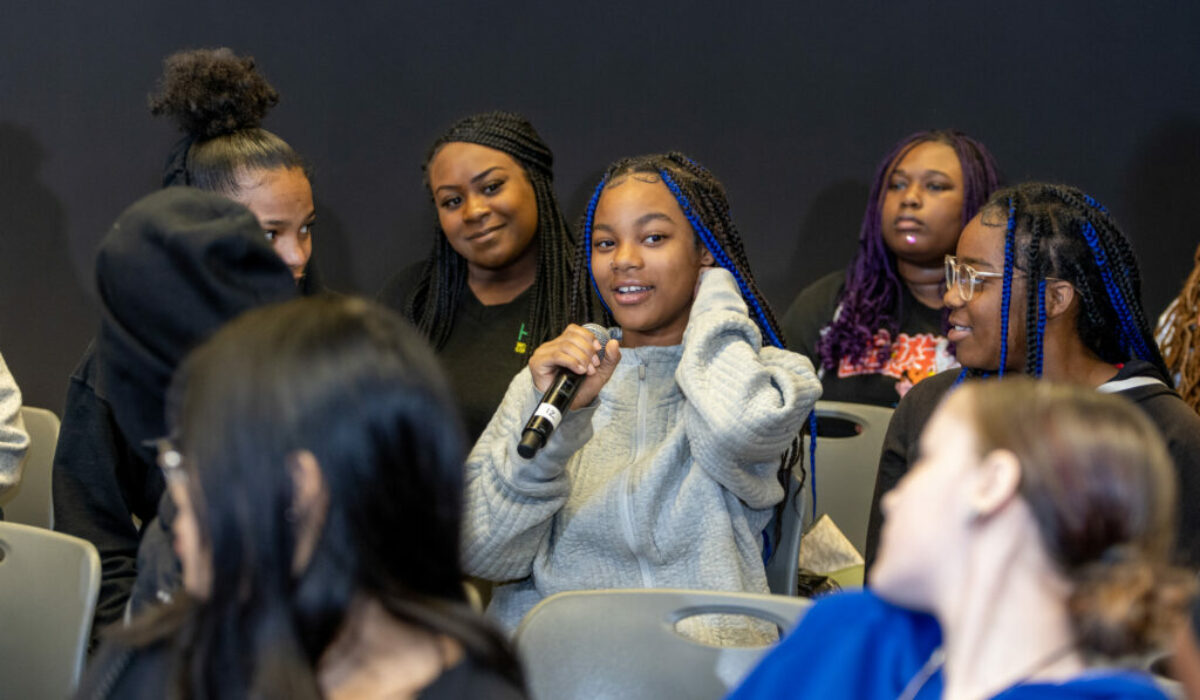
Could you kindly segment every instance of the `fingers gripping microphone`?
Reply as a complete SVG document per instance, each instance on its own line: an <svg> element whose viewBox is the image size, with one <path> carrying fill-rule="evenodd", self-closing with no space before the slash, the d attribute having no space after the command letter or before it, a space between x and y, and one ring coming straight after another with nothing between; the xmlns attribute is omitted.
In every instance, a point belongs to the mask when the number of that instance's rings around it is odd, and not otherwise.
<svg viewBox="0 0 1200 700"><path fill-rule="evenodd" d="M569 408L577 392L579 386L586 376L565 369L561 369L524 428L517 450L521 457L531 459L543 447L553 431L561 421L563 415ZM599 356L603 361L605 347L612 336L609 330L597 324L586 324L582 327L594 335L601 345Z"/></svg>

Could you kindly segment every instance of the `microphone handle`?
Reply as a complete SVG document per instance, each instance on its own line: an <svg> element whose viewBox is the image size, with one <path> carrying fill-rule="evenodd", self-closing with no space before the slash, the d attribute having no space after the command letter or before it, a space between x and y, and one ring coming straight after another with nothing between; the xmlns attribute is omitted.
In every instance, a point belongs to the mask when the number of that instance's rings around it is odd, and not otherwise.
<svg viewBox="0 0 1200 700"><path fill-rule="evenodd" d="M518 455L530 460L542 446L543 447L553 431L561 421L564 413L568 410L584 377L565 369L560 371L525 426L518 448Z"/></svg>

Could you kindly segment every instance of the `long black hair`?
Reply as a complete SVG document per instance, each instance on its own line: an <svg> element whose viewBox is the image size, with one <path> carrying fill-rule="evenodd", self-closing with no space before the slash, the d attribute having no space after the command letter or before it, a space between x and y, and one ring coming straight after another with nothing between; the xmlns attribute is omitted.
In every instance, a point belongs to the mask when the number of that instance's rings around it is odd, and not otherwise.
<svg viewBox="0 0 1200 700"><path fill-rule="evenodd" d="M1000 374L1005 374L1008 358L1009 313L1014 270L1027 273L1025 328L1025 374L1042 375L1045 310L1045 288L1048 277L1069 282L1080 296L1080 309L1075 328L1083 344L1102 360L1115 365L1136 358L1151 363L1165 380L1170 376L1143 310L1139 267L1131 244L1106 208L1092 197L1070 186L1033 182L999 190L980 211L982 221L1006 225L1001 314Z"/></svg>
<svg viewBox="0 0 1200 700"><path fill-rule="evenodd" d="M189 358L177 380L172 412L202 541L212 561L211 594L195 605L183 626L177 680L182 697L320 697L314 666L345 622L352 600L362 597L378 601L397 620L457 640L473 660L521 684L518 662L500 635L474 614L465 600L459 558L463 482L464 436L436 360L421 337L397 314L360 299L324 296L298 300L248 313L227 326ZM311 559L299 574L292 567L297 545L294 484L288 461L304 449L316 458L328 496L327 512Z"/></svg>
<svg viewBox="0 0 1200 700"><path fill-rule="evenodd" d="M553 154L528 120L518 114L495 111L469 116L458 121L434 141L422 165L428 190L428 166L444 144L456 142L479 144L505 153L521 165L535 193L537 213L537 231L533 240L538 247L538 256L530 306L531 335L528 347L532 349L561 332L569 322L566 301L570 297L572 235L561 212L553 187ZM459 301L467 289L467 261L450 246L444 232L437 225L431 252L412 291L399 303L403 313L429 340L436 349L442 348L450 335Z"/></svg>

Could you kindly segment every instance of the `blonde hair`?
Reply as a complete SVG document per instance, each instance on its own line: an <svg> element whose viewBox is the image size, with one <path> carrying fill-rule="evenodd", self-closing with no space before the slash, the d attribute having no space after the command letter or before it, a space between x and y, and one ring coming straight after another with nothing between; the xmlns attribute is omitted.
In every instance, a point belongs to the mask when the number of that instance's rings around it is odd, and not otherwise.
<svg viewBox="0 0 1200 700"><path fill-rule="evenodd" d="M1195 265L1179 294L1171 303L1160 319L1156 331L1156 339L1161 349L1165 364L1174 377L1177 390L1185 402L1200 413L1200 245L1195 254Z"/></svg>

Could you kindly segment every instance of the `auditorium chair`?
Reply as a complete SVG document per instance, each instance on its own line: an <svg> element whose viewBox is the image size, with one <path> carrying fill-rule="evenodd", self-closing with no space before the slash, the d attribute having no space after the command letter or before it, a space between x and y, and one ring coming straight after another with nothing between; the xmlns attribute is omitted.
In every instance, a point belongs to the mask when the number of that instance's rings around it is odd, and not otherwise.
<svg viewBox="0 0 1200 700"><path fill-rule="evenodd" d="M7 521L48 529L53 529L53 514L51 490L53 462L59 433L60 421L54 413L46 409L22 406L21 413L30 441L24 464L22 477L20 483L0 499L0 506Z"/></svg>
<svg viewBox="0 0 1200 700"><path fill-rule="evenodd" d="M101 566L95 547L85 540L43 529L10 522L0 522L0 698L67 698L73 694L83 668L90 629L99 588Z"/></svg>
<svg viewBox="0 0 1200 700"><path fill-rule="evenodd" d="M714 614L746 615L768 621L779 628L781 637L792 629L810 604L809 599L785 596L670 589L632 589L565 592L544 599L524 617L516 633L516 645L526 669L528 685L534 700L562 700L608 698L627 700L678 698L701 700L723 698L752 668L768 647L715 647L690 640L677 632L674 624L693 615Z"/></svg>
<svg viewBox="0 0 1200 700"><path fill-rule="evenodd" d="M800 544L805 527L827 513L860 553L864 552L870 508L882 445L894 409L869 405L819 400L814 407L818 417L818 432L815 480L811 471L808 439L805 434L803 464L807 472L803 492L799 488L799 466L795 467L782 517L781 537L767 565L768 584L771 592L782 595L797 595L796 582ZM773 518L766 531L773 540L776 523ZM815 500L811 518L806 504ZM815 482L815 499L812 490Z"/></svg>

